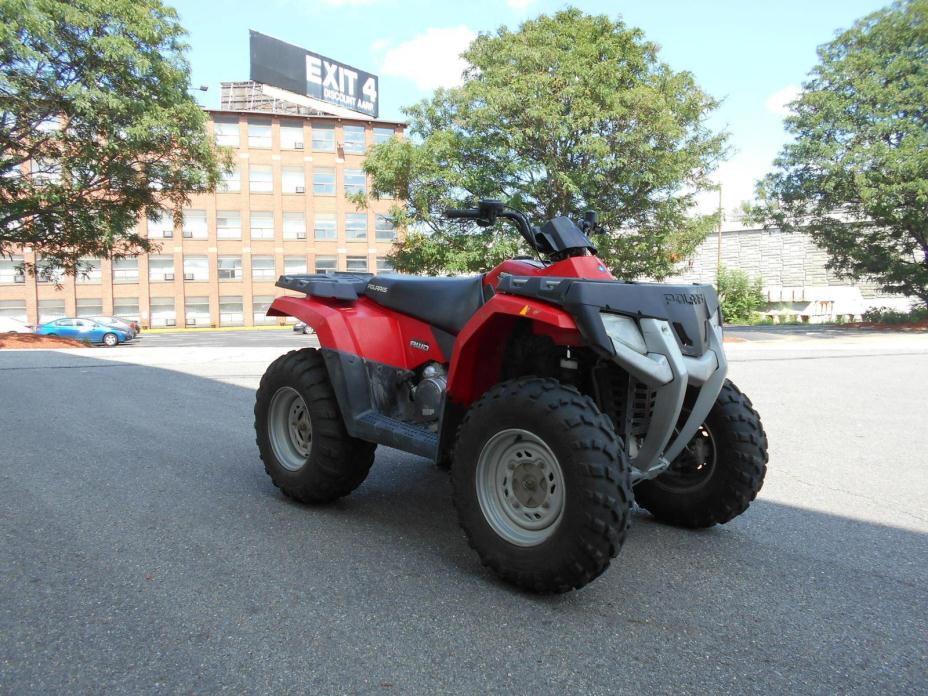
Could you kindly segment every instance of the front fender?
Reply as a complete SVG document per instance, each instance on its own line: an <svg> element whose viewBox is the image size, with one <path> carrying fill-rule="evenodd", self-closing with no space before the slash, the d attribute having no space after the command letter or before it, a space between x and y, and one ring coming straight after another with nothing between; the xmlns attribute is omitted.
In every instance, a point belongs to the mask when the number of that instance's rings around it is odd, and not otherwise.
<svg viewBox="0 0 928 696"><path fill-rule="evenodd" d="M498 381L507 339L516 323L521 319L533 322L536 333L547 335L560 345L581 345L582 341L574 319L564 310L543 302L509 295L497 294L482 306L467 323L456 340L448 378L448 397L458 404L469 405Z"/></svg>

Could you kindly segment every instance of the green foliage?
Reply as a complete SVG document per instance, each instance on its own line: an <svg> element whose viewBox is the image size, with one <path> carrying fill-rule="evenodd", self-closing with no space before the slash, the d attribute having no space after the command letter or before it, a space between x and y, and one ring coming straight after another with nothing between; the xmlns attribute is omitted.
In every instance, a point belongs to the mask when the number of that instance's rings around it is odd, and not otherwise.
<svg viewBox="0 0 928 696"><path fill-rule="evenodd" d="M214 190L232 155L216 149L205 130L206 115L189 94L189 67L184 56L187 46L175 11L156 0L0 0L0 253L9 254L15 246L29 244L43 256L43 269L63 268L74 274L81 256L122 256L150 249L148 242L133 231L140 214L156 215L162 206L177 212L193 192Z"/></svg>
<svg viewBox="0 0 928 696"><path fill-rule="evenodd" d="M537 223L562 214L578 219L588 209L598 210L605 234L595 240L606 262L619 277L667 276L675 262L691 253L715 224L716 217L693 215L694 196L710 186L708 176L724 153L726 135L710 132L705 120L718 103L699 88L689 72L675 72L659 60L657 46L645 40L641 31L604 16L588 16L574 8L525 22L516 32L503 27L494 33L480 35L463 55L469 64L462 87L438 90L432 98L406 109L412 141L393 140L372 149L366 161L374 198L388 194L406 203L393 208L395 223L420 231L401 244L392 261L398 269L430 272L483 270L521 245L511 227L504 245L499 230L474 229L441 219L442 208L472 206L479 198L495 198L524 211Z"/></svg>
<svg viewBox="0 0 928 696"><path fill-rule="evenodd" d="M758 277L752 280L745 271L737 269L729 269L721 267L718 274L717 287L725 323L750 324L754 318L754 314L761 308L765 301L762 289L762 280Z"/></svg>
<svg viewBox="0 0 928 696"><path fill-rule="evenodd" d="M863 313L862 317L864 321L872 323L887 324L907 324L928 321L928 307L921 307L915 308L907 312L903 312L886 307L870 308Z"/></svg>
<svg viewBox="0 0 928 696"><path fill-rule="evenodd" d="M829 254L829 265L839 276L877 281L885 292L901 292L928 304L928 114L928 0L899 2L868 16L818 50L819 64L814 68L785 124L794 141L785 146L775 163L776 169L757 188L762 202L752 216L787 230L806 230Z"/></svg>

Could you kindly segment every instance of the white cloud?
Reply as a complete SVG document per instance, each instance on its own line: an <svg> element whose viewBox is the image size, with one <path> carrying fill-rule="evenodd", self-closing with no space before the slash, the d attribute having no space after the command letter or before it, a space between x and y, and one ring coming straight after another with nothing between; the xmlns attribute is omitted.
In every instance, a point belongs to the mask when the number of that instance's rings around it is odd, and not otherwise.
<svg viewBox="0 0 928 696"><path fill-rule="evenodd" d="M801 92L801 88L794 85L789 85L770 95L766 103L767 109L781 116L789 115L790 111L789 107L789 103L797 99Z"/></svg>
<svg viewBox="0 0 928 696"><path fill-rule="evenodd" d="M410 79L419 89L430 90L439 87L452 87L461 84L461 74L467 66L466 62L460 55L477 35L464 24L455 27L443 28L430 27L424 32L390 49L385 53L381 70L382 74Z"/></svg>
<svg viewBox="0 0 928 696"><path fill-rule="evenodd" d="M509 8L517 10L521 10L525 9L529 6L534 3L534 0L507 0L506 4Z"/></svg>

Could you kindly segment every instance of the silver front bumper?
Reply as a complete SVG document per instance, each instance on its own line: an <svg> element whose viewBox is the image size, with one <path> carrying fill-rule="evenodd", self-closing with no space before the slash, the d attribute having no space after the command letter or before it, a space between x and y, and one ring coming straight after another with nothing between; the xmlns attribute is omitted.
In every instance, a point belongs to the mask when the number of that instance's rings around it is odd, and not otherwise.
<svg viewBox="0 0 928 696"><path fill-rule="evenodd" d="M655 319L640 319L639 324L648 352L643 355L616 341L616 362L633 377L656 392L648 430L631 459L633 482L658 476L679 455L704 421L718 396L727 373L727 362L723 348L721 330L711 322L707 322L709 347L701 357L683 356L668 322ZM700 389L686 420L677 431L677 426L688 384Z"/></svg>

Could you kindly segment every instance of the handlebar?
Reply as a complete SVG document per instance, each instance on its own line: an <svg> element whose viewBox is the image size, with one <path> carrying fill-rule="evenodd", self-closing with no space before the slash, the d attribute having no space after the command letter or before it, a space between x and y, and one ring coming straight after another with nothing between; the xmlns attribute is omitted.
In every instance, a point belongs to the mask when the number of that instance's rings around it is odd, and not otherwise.
<svg viewBox="0 0 928 696"><path fill-rule="evenodd" d="M451 219L476 219L480 217L480 213L479 209L466 209L448 208L443 211L444 217Z"/></svg>
<svg viewBox="0 0 928 696"><path fill-rule="evenodd" d="M450 219L471 219L476 220L478 225L489 226L495 223L497 218L507 219L514 222L521 235L536 252L540 254L534 230L527 217L523 213L507 207L497 200L480 200L478 208L468 208L464 209L452 208L444 209L443 216Z"/></svg>

